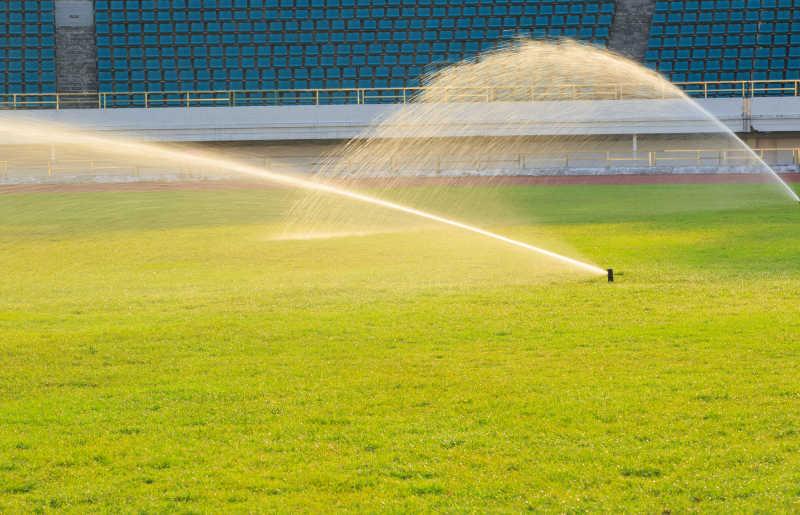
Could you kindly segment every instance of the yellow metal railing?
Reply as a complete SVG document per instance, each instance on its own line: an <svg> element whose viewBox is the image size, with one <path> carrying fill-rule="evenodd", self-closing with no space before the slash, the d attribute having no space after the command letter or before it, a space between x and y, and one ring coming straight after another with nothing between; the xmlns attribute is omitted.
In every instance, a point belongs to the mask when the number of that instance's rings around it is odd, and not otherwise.
<svg viewBox="0 0 800 515"><path fill-rule="evenodd" d="M47 109L136 107L147 108L163 107L254 106L306 105L407 103L425 93L430 93L431 100L447 102L489 102L497 100L521 101L591 99L655 98L669 96L669 91L654 92L649 86L618 84L594 85L576 84L555 84L546 86L441 88L433 87L382 88L291 89L271 90L211 90L151 92L47 93L28 93L0 94L0 109ZM800 96L800 80L766 80L762 81L733 81L679 82L674 84L693 98L775 96Z"/></svg>

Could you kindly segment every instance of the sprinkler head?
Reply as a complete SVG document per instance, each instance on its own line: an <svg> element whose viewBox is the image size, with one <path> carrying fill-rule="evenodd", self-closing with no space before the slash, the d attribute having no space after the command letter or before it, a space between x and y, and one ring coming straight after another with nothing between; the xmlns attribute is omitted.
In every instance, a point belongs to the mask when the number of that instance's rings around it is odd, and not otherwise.
<svg viewBox="0 0 800 515"><path fill-rule="evenodd" d="M614 272L612 268L608 268L610 269L607 269L607 279L609 283L614 282Z"/></svg>

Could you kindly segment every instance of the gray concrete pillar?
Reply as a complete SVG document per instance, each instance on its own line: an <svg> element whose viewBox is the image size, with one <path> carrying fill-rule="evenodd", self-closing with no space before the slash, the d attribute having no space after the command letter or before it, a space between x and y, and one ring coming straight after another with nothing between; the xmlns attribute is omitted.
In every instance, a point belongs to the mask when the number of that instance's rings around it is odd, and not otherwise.
<svg viewBox="0 0 800 515"><path fill-rule="evenodd" d="M650 26L655 7L656 0L616 0L615 5L615 12L608 43L609 49L639 61L643 61L647 48Z"/></svg>
<svg viewBox="0 0 800 515"><path fill-rule="evenodd" d="M66 93L87 92L96 92L98 88L97 67L97 55L94 20L94 2L90 0L55 0L56 35L56 67L57 91Z"/></svg>

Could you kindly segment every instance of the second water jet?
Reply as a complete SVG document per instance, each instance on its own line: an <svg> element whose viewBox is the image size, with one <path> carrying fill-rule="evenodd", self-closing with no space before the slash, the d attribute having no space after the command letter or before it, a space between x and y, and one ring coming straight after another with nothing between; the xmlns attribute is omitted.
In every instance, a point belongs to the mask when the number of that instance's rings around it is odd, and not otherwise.
<svg viewBox="0 0 800 515"><path fill-rule="evenodd" d="M610 173L590 164L584 172L579 165L551 166L552 156L567 155L571 152L609 155L618 145L618 135L670 129L683 136L684 145L735 149L738 160L716 170L702 170L725 181L725 172L758 178L774 186L775 192L795 200L800 198L767 164L718 119L660 75L627 58L597 47L570 41L540 41L518 40L500 49L480 55L475 59L449 66L427 78L423 88L410 104L399 108L373 128L335 151L317 173L321 179L333 179L352 188L370 187L379 196L422 209L446 204L452 189L449 184L439 188L430 180L443 177L463 179L459 202L479 214L486 206L486 192L501 184L509 174L522 175L599 174ZM295 224L304 227L359 223L349 211L316 195L300 201L292 212ZM697 173L672 158L672 170L648 167L646 159L633 170L643 174L689 175ZM408 187L419 179L427 188ZM501 166L486 167L493 160ZM718 191L708 201L713 204Z"/></svg>

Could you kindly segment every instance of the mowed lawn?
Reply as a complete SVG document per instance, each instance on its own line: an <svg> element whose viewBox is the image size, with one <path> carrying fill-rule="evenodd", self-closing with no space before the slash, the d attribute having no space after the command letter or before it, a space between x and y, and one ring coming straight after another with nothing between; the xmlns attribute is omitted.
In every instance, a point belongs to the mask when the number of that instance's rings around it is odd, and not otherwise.
<svg viewBox="0 0 800 515"><path fill-rule="evenodd" d="M800 207L751 186L557 186L500 189L515 215L505 221L495 205L487 207L486 226L525 241L542 242L622 273L617 282L553 266L527 252L453 230L436 228L311 240L279 239L293 192L282 190L38 193L0 195L0 512L67 510L77 512L440 511L800 511Z"/></svg>

